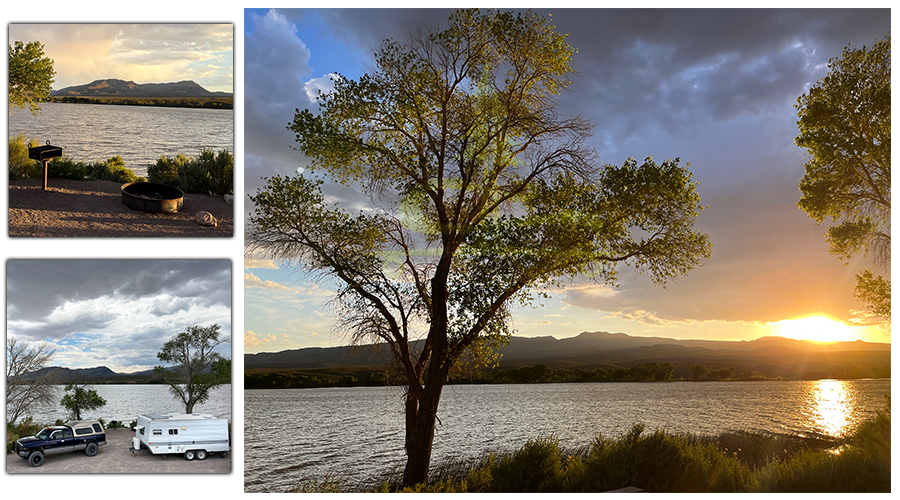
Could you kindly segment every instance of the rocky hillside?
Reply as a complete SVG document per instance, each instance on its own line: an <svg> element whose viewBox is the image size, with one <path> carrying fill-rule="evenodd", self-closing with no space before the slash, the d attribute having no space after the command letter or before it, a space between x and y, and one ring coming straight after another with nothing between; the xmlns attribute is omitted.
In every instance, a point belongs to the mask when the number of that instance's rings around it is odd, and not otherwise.
<svg viewBox="0 0 900 500"><path fill-rule="evenodd" d="M210 92L195 82L191 81L186 81L167 83L138 84L132 81L127 81L116 79L102 79L83 85L67 87L60 90L51 91L50 95L56 97L118 97L141 98L162 98L219 97L232 96L232 93L216 92Z"/></svg>

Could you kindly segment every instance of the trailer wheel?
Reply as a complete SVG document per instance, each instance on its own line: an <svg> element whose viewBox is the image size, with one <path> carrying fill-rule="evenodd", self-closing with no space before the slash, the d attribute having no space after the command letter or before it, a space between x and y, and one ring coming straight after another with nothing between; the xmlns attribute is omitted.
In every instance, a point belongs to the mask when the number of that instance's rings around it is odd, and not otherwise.
<svg viewBox="0 0 900 500"><path fill-rule="evenodd" d="M195 456L195 451L191 450L189 450L184 452L184 456L185 460L191 461L194 460Z"/></svg>
<svg viewBox="0 0 900 500"><path fill-rule="evenodd" d="M226 458L227 456L227 452L224 451L220 452L221 459L222 458Z"/></svg>
<svg viewBox="0 0 900 500"><path fill-rule="evenodd" d="M29 455L28 460L29 464L33 467L37 467L41 466L44 462L44 454L40 451L34 451Z"/></svg>
<svg viewBox="0 0 900 500"><path fill-rule="evenodd" d="M94 442L92 442L87 445L85 449L85 453L89 456L92 457L96 455L98 451L98 445Z"/></svg>

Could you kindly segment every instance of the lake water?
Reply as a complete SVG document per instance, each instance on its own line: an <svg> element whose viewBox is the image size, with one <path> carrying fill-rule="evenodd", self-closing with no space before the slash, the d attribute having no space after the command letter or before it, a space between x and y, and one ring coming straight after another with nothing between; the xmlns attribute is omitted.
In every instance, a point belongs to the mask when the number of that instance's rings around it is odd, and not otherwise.
<svg viewBox="0 0 900 500"><path fill-rule="evenodd" d="M446 387L442 397L431 463L447 458L476 459L488 451L507 451L517 449L530 439L554 436L564 448L585 446L598 434L615 438L629 429L634 422L644 423L648 430L663 429L675 433L714 435L730 430L764 431L795 434L816 433L839 436L852 432L860 422L886 406L885 395L890 393L890 379L844 381L700 382L501 385L467 385ZM284 492L309 478L340 477L354 482L402 467L405 461L404 447L403 390L398 388L332 388L316 389L244 390L245 426L245 492Z"/></svg>
<svg viewBox="0 0 900 500"><path fill-rule="evenodd" d="M195 157L205 148L234 152L234 115L232 110L115 105L43 103L39 114L33 117L28 109L15 108L9 118L9 136L14 137L21 133L28 138L36 138L42 146L49 140L51 145L63 147L63 154L77 161L102 161L118 155L122 157L126 167L146 178L148 165L154 164L160 156L174 157L179 153Z"/></svg>
<svg viewBox="0 0 900 500"><path fill-rule="evenodd" d="M88 386L107 401L106 405L98 409L81 413L83 419L96 419L101 418L106 422L113 420L129 423L142 413L184 413L184 406L172 396L167 385L140 385L136 384L108 385L97 384ZM232 411L232 399L231 384L215 388L207 402L194 407L194 412L208 414L231 421ZM67 420L67 410L58 404L42 408L32 414L35 421L42 423L51 423L58 419ZM64 385L56 386L57 392L56 402L64 396Z"/></svg>

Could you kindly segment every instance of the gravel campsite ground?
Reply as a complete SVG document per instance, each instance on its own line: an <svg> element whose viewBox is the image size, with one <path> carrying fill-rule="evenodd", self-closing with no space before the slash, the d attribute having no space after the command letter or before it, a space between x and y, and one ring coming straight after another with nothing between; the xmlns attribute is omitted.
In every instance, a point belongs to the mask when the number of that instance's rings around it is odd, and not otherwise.
<svg viewBox="0 0 900 500"><path fill-rule="evenodd" d="M22 179L9 182L9 237L231 237L234 233L234 208L223 197L189 193L184 195L183 209L175 214L152 213L132 210L122 203L121 183L109 181L78 181L62 179L49 179L46 192L42 187L42 179ZM201 226L196 221L196 214L201 211L210 212L217 220L217 226Z"/></svg>
<svg viewBox="0 0 900 500"><path fill-rule="evenodd" d="M230 452L223 459L218 453L203 460L186 461L181 455L154 455L145 450L133 452L130 449L134 432L126 428L107 429L107 444L100 447L99 452L92 458L81 452L62 453L47 456L43 465L39 467L31 467L26 460L12 453L7 454L6 472L11 474L26 473L143 473L182 473L191 474L230 473L232 462Z"/></svg>

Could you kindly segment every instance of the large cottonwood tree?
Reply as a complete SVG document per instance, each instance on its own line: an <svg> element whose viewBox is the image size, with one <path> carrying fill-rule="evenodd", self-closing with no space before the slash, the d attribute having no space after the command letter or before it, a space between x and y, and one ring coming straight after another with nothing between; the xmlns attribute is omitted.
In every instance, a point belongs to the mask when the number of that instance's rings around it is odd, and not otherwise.
<svg viewBox="0 0 900 500"><path fill-rule="evenodd" d="M36 114L40 109L39 103L48 100L55 74L53 59L45 56L43 51L44 47L40 42L34 41L27 44L17 40L13 45L9 45L8 67L9 71L8 85L9 105L9 113L15 107L23 108L28 106L32 114Z"/></svg>
<svg viewBox="0 0 900 500"><path fill-rule="evenodd" d="M819 223L829 218L836 224L828 228L826 238L833 253L844 259L872 252L876 265L889 272L890 266L891 183L891 102L890 35L868 47L853 49L846 47L840 57L829 60L829 73L797 99L799 134L794 142L810 154L800 183L801 197L798 206ZM867 304L871 313L890 321L890 280L867 269L858 274L855 295Z"/></svg>
<svg viewBox="0 0 900 500"><path fill-rule="evenodd" d="M169 385L170 391L185 407L185 413L193 413L195 405L207 402L213 389L231 382L231 361L214 350L220 345L230 342L230 336L220 337L220 325L212 324L208 326L191 325L165 343L157 356L160 361L173 365L169 367L158 366L154 367L154 375Z"/></svg>
<svg viewBox="0 0 900 500"><path fill-rule="evenodd" d="M386 40L375 56L376 70L357 79L335 78L333 91L319 95L319 113L298 110L289 128L295 132L299 150L312 159L312 169L335 181L360 187L372 199L374 210L352 214L326 201L319 181L306 176L274 177L251 199L255 204L248 235L248 245L327 276L336 284L335 309L338 328L351 333L357 342L374 340L389 345L405 378L407 461L403 479L405 486L427 482L438 404L449 373L470 355L486 357L511 334L511 306L531 303L545 288L577 275L614 284L620 264L630 265L659 284L687 272L710 254L709 236L694 231L693 224L701 206L690 172L675 159L662 162L628 160L621 166L599 165L588 141L592 126L584 118L559 116L555 97L570 84L572 49L546 18L532 13L454 11L445 30L415 32L403 43Z"/></svg>

